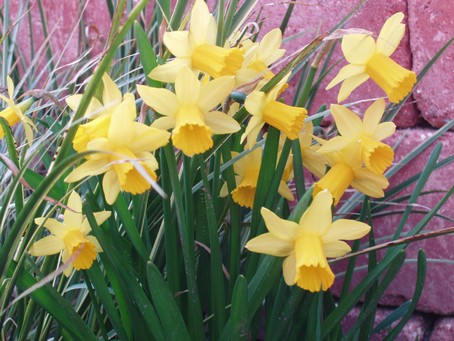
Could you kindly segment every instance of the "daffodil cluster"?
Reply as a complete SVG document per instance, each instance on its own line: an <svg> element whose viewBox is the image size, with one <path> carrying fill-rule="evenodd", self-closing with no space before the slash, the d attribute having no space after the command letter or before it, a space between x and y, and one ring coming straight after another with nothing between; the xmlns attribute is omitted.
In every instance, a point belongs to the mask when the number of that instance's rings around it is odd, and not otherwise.
<svg viewBox="0 0 454 341"><path fill-rule="evenodd" d="M394 157L393 149L382 141L395 133L395 124L391 122L380 123L384 113L386 104L384 99L378 99L369 106L362 119L355 113L342 105L332 104L330 110L337 127L338 135L328 140L313 135L313 126L309 121L298 131L291 131L275 124L290 139L294 138L294 133L298 134L304 167L321 179L314 184L313 201L298 223L284 220L265 208L261 208L261 213L269 232L251 239L245 247L251 251L285 258L283 268L285 282L289 285L297 285L312 292L329 289L334 282L335 275L330 268L326 258L343 256L351 250L343 240L353 240L363 237L370 231L370 227L363 223L342 219L332 222L332 204L337 205L347 188L351 186L357 190L372 197L384 197L384 189L388 187L388 181L384 174L387 168L392 164ZM404 34L403 13L397 13L386 21L376 42L370 36L363 34L351 34L343 37L342 48L345 57L350 64L342 68L339 73L328 85L328 89L343 81L338 97L339 102L345 100L357 86L371 78L381 87L388 97L390 102L398 103L408 95L416 82L416 74L404 68L389 58L396 49ZM265 96L252 93L246 103L246 109L253 114L257 112L266 113L256 109L265 106L257 99ZM259 115L254 115L242 138L248 135L255 139L261 127L258 119ZM240 202L236 197L252 186L243 177L237 189L231 193L234 200ZM243 165L234 169L236 173L249 174Z"/></svg>
<svg viewBox="0 0 454 341"><path fill-rule="evenodd" d="M157 161L152 152L168 143L170 134L163 130L135 121L137 114L134 96L128 92L123 97L113 82L106 74L103 78L104 86L103 99L102 103L95 98L90 104L85 116L93 119L89 122L80 126L73 142L74 149L79 152L84 151L92 151L93 153L86 157L86 161L76 168L64 180L69 183L78 181L88 176L104 174L102 186L108 204L114 203L120 191L124 191L134 194L143 193L150 188L152 184L157 178L156 171L159 166ZM67 101L75 110L81 97L71 97Z"/></svg>

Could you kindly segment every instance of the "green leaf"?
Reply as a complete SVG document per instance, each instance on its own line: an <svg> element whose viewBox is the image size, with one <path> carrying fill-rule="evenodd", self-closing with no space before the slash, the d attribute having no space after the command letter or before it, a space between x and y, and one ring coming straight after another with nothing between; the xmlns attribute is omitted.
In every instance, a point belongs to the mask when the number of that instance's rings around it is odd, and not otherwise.
<svg viewBox="0 0 454 341"><path fill-rule="evenodd" d="M147 273L148 285L157 313L165 331L167 340L191 340L183 319L176 303L174 296L167 285L157 267L151 262L147 262Z"/></svg>
<svg viewBox="0 0 454 341"><path fill-rule="evenodd" d="M162 87L162 83L158 81L150 79L147 75L157 66L156 57L153 50L152 46L146 34L141 25L137 22L134 22L134 28L137 45L139 50L140 58L143 67L144 73L146 76L147 84L152 87L156 87L158 88Z"/></svg>
<svg viewBox="0 0 454 341"><path fill-rule="evenodd" d="M63 298L59 292L51 286L47 284L30 293L31 299L41 306L44 309L64 328L76 339L81 340L97 340L97 339L88 326L74 310L70 302ZM17 279L16 285L20 290L25 291L37 283L37 282L26 270L21 270ZM15 263L11 262L8 268L7 275L11 277L15 269Z"/></svg>
<svg viewBox="0 0 454 341"><path fill-rule="evenodd" d="M231 307L231 333L230 340L248 340L248 307L245 303L248 299L248 294L247 281L244 276L240 275L235 281L235 285L233 291Z"/></svg>
<svg viewBox="0 0 454 341"><path fill-rule="evenodd" d="M409 307L402 319L396 327L388 334L384 340L387 341L395 340L412 315L422 294L423 289L426 275L426 258L425 254L423 250L419 250L418 254L417 267L417 277L415 290Z"/></svg>

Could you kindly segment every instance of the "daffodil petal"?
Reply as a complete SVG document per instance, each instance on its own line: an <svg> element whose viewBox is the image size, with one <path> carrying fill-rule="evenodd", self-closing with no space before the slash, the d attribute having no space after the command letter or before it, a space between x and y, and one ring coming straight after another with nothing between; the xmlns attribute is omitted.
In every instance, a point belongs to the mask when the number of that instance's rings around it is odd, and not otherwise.
<svg viewBox="0 0 454 341"><path fill-rule="evenodd" d="M349 245L343 241L337 240L326 243L323 243L323 247L324 253L327 258L334 258L342 256L346 254L351 251L351 249Z"/></svg>
<svg viewBox="0 0 454 341"><path fill-rule="evenodd" d="M64 224L55 219L51 218L46 219L45 217L39 217L34 220L35 224L39 225L43 225L45 227L54 235L62 239L66 232L66 229Z"/></svg>
<svg viewBox="0 0 454 341"><path fill-rule="evenodd" d="M265 105L266 105L266 99L267 97L265 93L260 91L254 91L248 95L245 102L245 107L246 109L251 115L262 118Z"/></svg>
<svg viewBox="0 0 454 341"><path fill-rule="evenodd" d="M372 172L367 169L359 169L355 171L355 179L352 181L351 186L363 193L372 197L376 198L380 198L384 196L384 189L388 187L389 183L387 179L384 175L376 174Z"/></svg>
<svg viewBox="0 0 454 341"><path fill-rule="evenodd" d="M323 190L317 194L311 204L301 218L299 224L305 231L315 234L319 235L323 235L327 229L331 226L332 220L332 214L331 207L333 203L333 197L331 193L327 190Z"/></svg>
<svg viewBox="0 0 454 341"><path fill-rule="evenodd" d="M356 137L361 135L362 131L362 121L355 113L341 105L332 104L330 108L331 113L335 121L337 129L342 136L352 139L356 139Z"/></svg>
<svg viewBox="0 0 454 341"><path fill-rule="evenodd" d="M89 176L98 175L103 173L107 171L109 167L109 161L106 159L97 159L95 160L89 160L85 162L81 165L75 169L65 178L65 182L72 183L81 180L81 179Z"/></svg>
<svg viewBox="0 0 454 341"><path fill-rule="evenodd" d="M385 102L382 98L373 102L366 110L364 114L363 121L363 127L365 133L372 134L375 129L379 124L382 118L385 108Z"/></svg>
<svg viewBox="0 0 454 341"><path fill-rule="evenodd" d="M8 95L10 99L13 99L14 93L14 84L11 78L9 77L11 76L7 76L7 81Z"/></svg>
<svg viewBox="0 0 454 341"><path fill-rule="evenodd" d="M29 248L28 252L33 256L43 256L52 255L58 253L65 248L64 243L62 239L56 236L51 235L43 238L37 241Z"/></svg>
<svg viewBox="0 0 454 341"><path fill-rule="evenodd" d="M112 116L108 132L109 145L116 146L126 146L131 143L133 138L134 122L131 118L132 115L136 116L136 110L135 105L133 100L125 99L115 110Z"/></svg>
<svg viewBox="0 0 454 341"><path fill-rule="evenodd" d="M106 106L111 105L109 106L115 105L121 103L122 99L122 95L120 91L115 83L109 76L106 72L102 78L104 86L103 95L103 102L104 106Z"/></svg>
<svg viewBox="0 0 454 341"><path fill-rule="evenodd" d="M204 117L206 125L208 125L212 130L213 134L227 134L236 132L240 130L241 128L237 121L231 117L224 113L217 111L207 113Z"/></svg>
<svg viewBox="0 0 454 341"><path fill-rule="evenodd" d="M292 241L296 239L300 231L300 227L297 223L280 218L274 213L268 209L264 207L262 207L260 212L265 222L267 228L273 235L282 240L288 241Z"/></svg>
<svg viewBox="0 0 454 341"><path fill-rule="evenodd" d="M354 240L359 239L363 237L370 232L370 226L362 222L346 219L341 219L334 221L330 228L322 237L323 243L327 243L339 240Z"/></svg>
<svg viewBox="0 0 454 341"><path fill-rule="evenodd" d="M199 81L192 70L184 66L179 72L176 79L175 84L175 93L177 97L180 104L187 104L196 102L200 95L200 90L201 86Z"/></svg>
<svg viewBox="0 0 454 341"><path fill-rule="evenodd" d="M177 77L178 73L181 68L190 66L190 59L176 58L170 61L165 64L157 66L149 73L148 77L163 82L174 83Z"/></svg>
<svg viewBox="0 0 454 341"><path fill-rule="evenodd" d="M357 65L349 64L341 68L339 72L336 76L326 87L327 90L331 89L334 86L348 78L362 74L365 74L365 66L361 65Z"/></svg>
<svg viewBox="0 0 454 341"><path fill-rule="evenodd" d="M135 153L139 153L149 151L153 151L167 144L170 138L170 133L164 130L158 129L154 127L147 126L141 123L135 122L134 125L134 139L130 142L129 148Z"/></svg>
<svg viewBox="0 0 454 341"><path fill-rule="evenodd" d="M335 136L329 140L322 146L316 151L320 154L328 154L339 151L346 147L349 144L353 142L350 139L343 136Z"/></svg>
<svg viewBox="0 0 454 341"><path fill-rule="evenodd" d="M203 112L207 112L212 109L219 104L222 104L233 89L235 85L235 81L234 77L228 76L223 76L215 79L203 85L202 85L197 103L199 107Z"/></svg>
<svg viewBox="0 0 454 341"><path fill-rule="evenodd" d="M166 89L160 88L155 88L142 85L137 85L137 90L140 96L146 104L160 114L165 116L174 117L178 109L178 102L175 94L170 91Z"/></svg>
<svg viewBox="0 0 454 341"><path fill-rule="evenodd" d="M216 39L217 29L216 24L213 17L209 11L207 4L201 0L196 0L193 8L191 14L190 33L196 44L200 44L205 43L214 44Z"/></svg>
<svg viewBox="0 0 454 341"><path fill-rule="evenodd" d="M69 197L67 207L68 205L69 209L66 209L64 213L64 221L66 225L71 226L81 226L82 224L83 219L82 212L82 204L81 199L77 192L73 191Z"/></svg>
<svg viewBox="0 0 454 341"><path fill-rule="evenodd" d="M94 212L93 214L95 218L97 225L101 225L105 221L111 216L111 212L109 211L102 211L98 212ZM81 232L85 235L86 235L91 231L91 227L88 221L88 219L84 219L84 220L81 226Z"/></svg>
<svg viewBox="0 0 454 341"><path fill-rule="evenodd" d="M95 249L97 253L103 252L103 250L99 242L96 237L92 236L88 236L86 237L95 247Z"/></svg>
<svg viewBox="0 0 454 341"><path fill-rule="evenodd" d="M294 199L293 193L291 191L288 185L283 181L281 181L279 185L278 192L278 193L286 199L290 201L293 201Z"/></svg>
<svg viewBox="0 0 454 341"><path fill-rule="evenodd" d="M293 250L293 242L283 240L276 237L271 233L266 233L254 238L248 242L244 247L253 252L271 255L273 256L282 257L288 256Z"/></svg>
<svg viewBox="0 0 454 341"><path fill-rule="evenodd" d="M264 123L261 117L254 116L252 117L251 117L245 131L242 136L240 140L240 144L241 142L242 144L246 137L248 137L248 144L250 143L255 144L258 135L260 131L264 124Z"/></svg>
<svg viewBox="0 0 454 341"><path fill-rule="evenodd" d="M174 31L172 32L167 32L164 34L163 41L165 45L174 56L179 57L188 57L190 54L190 46L189 31Z"/></svg>
<svg viewBox="0 0 454 341"><path fill-rule="evenodd" d="M106 202L110 205L112 205L115 201L120 191L120 184L117 176L115 172L115 171L112 170L107 172L104 176L102 181L104 194L106 198Z"/></svg>
<svg viewBox="0 0 454 341"><path fill-rule="evenodd" d="M349 78L348 78L343 82L339 91L338 98L337 97L338 102L342 102L350 96L351 92L365 82L370 78L367 74L358 74L360 75L353 76Z"/></svg>
<svg viewBox="0 0 454 341"><path fill-rule="evenodd" d="M404 14L402 12L398 12L386 20L385 24L383 26L378 37L376 46L377 52L380 52L389 57L397 48L404 35L405 31L405 25L401 22L404 18Z"/></svg>
<svg viewBox="0 0 454 341"><path fill-rule="evenodd" d="M151 124L152 127L163 130L167 130L172 129L175 127L176 123L176 121L174 117L161 117L157 119Z"/></svg>
<svg viewBox="0 0 454 341"><path fill-rule="evenodd" d="M276 28L266 34L262 39L259 45L258 52L259 57L265 64L267 66L274 62L285 54L285 49L279 49L282 42L282 31L278 28Z"/></svg>
<svg viewBox="0 0 454 341"><path fill-rule="evenodd" d="M363 34L353 34L351 35L347 35L343 37L341 46L344 56L349 63L359 65L364 65L375 52L375 43L374 39L370 36Z"/></svg>
<svg viewBox="0 0 454 341"><path fill-rule="evenodd" d="M373 132L372 135L374 138L380 141L394 134L396 130L396 125L392 122L385 122L378 125Z"/></svg>

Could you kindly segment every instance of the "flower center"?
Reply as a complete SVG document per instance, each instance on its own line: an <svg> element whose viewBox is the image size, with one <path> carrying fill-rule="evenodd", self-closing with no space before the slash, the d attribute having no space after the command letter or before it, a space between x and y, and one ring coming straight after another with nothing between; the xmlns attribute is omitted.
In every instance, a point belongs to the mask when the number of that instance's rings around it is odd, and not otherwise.
<svg viewBox="0 0 454 341"><path fill-rule="evenodd" d="M366 167L370 170L376 174L381 174L391 165L394 158L394 153L391 147L383 143L370 138L366 136L361 136L361 147L362 159Z"/></svg>
<svg viewBox="0 0 454 341"><path fill-rule="evenodd" d="M181 106L176 116L176 123L175 128L173 131L172 140L175 146L183 151L187 156L191 156L205 152L212 147L213 143L211 136L212 136L212 131L205 123L202 112L200 110L195 104L187 104Z"/></svg>
<svg viewBox="0 0 454 341"><path fill-rule="evenodd" d="M254 201L259 173L259 169L248 169L240 183L235 190L232 191L232 198L235 202L241 206L247 207L252 209Z"/></svg>
<svg viewBox="0 0 454 341"><path fill-rule="evenodd" d="M70 257L77 251L80 252L76 258L73 262L73 267L78 270L82 269L86 269L90 268L97 255L96 248L94 244L84 236L80 230L76 229L67 232L63 239L65 245Z"/></svg>

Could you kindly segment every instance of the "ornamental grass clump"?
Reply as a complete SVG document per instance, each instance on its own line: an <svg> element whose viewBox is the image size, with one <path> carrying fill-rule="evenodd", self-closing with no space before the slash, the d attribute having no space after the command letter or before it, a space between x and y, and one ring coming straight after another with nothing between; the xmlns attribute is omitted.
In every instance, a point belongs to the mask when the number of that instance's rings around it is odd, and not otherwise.
<svg viewBox="0 0 454 341"><path fill-rule="evenodd" d="M388 179L402 166L394 161L394 145L387 140L397 128L391 121L416 84L416 75L389 58L404 35L403 14L399 12L386 21L376 41L371 35L357 33L358 29L335 30L317 37L290 57L282 45L286 22L266 32L259 17L250 16L254 2L216 2L213 13L203 0L153 3L150 18L146 0L134 2L121 2L111 8L112 28L102 55L91 59L88 53L63 69L49 48L43 72L34 64L24 70L9 54L21 57L11 39L2 39L3 84L8 96L1 94L0 129L1 163L0 296L2 335L3 339L134 340L256 340L263 334L267 340L369 339L377 331L371 328L379 299L401 268L409 241L422 238L420 232L454 192L448 188L439 205L424 214L424 220L404 235L401 230L409 215L404 213L390 243L377 240L374 234L381 228L374 219L382 210L402 201L405 186L418 182L411 199L416 201L428 176L436 167L441 147L437 147L420 176L390 190ZM354 89L371 77L387 96L372 101L363 113L341 103L328 103L318 111L311 106L322 80L327 78L329 89L342 82L337 101L345 101ZM399 307L406 312L388 317L389 338L395 337L411 315L423 287L426 263L423 250L417 259L418 271L413 303ZM335 40L341 40L341 49L348 63L335 77L329 70ZM339 323L360 301L360 317L351 331L342 330ZM349 284L367 252L370 261L354 287ZM334 116L332 129L320 127L323 116ZM428 146L429 142L420 145L403 161L408 162ZM454 125L452 121L432 136L432 142ZM16 37L18 28L14 23L5 36ZM28 11L17 20L34 19ZM334 264L340 259L349 259L349 265ZM376 250L388 249L380 260ZM11 27L5 15L2 27ZM86 38L82 33L80 46L85 46ZM419 79L440 55L435 56ZM341 27L353 12L339 23Z"/></svg>

